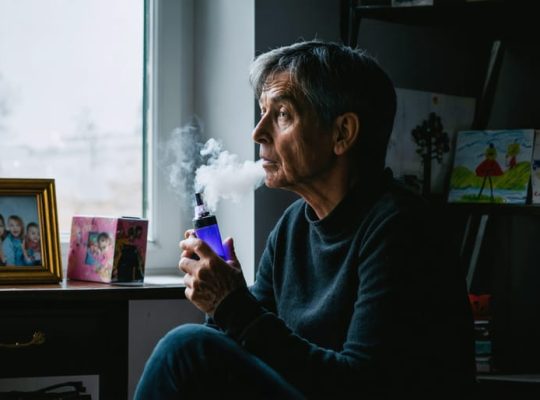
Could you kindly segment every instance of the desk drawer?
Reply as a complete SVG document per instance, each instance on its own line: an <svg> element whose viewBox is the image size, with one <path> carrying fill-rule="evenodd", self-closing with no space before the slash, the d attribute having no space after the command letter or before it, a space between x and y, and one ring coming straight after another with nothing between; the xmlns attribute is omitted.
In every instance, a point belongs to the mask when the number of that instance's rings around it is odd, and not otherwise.
<svg viewBox="0 0 540 400"><path fill-rule="evenodd" d="M90 373L98 371L100 364L106 363L105 354L111 351L107 344L107 327L111 319L111 314L98 308L78 307L74 305L49 309L29 308L15 308L0 311L0 373L0 377L27 376L38 376L55 375L62 371L69 370L72 374L85 373ZM40 331L43 335L42 343L31 343L33 335Z"/></svg>

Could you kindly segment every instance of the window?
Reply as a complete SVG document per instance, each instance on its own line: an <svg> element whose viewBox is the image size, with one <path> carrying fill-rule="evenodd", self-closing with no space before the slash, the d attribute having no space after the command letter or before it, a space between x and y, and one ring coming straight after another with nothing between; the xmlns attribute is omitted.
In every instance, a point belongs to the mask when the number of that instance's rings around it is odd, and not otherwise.
<svg viewBox="0 0 540 400"><path fill-rule="evenodd" d="M56 182L60 229L65 239L69 233L72 216L76 214L142 216L146 183L143 177L145 155L144 124L144 19L145 0L0 0L0 177L55 178Z"/></svg>
<svg viewBox="0 0 540 400"><path fill-rule="evenodd" d="M0 177L55 177L63 246L63 268L67 265L67 246L72 216L76 214L144 216L149 219L149 242L147 250L146 268L155 274L176 273L179 254L178 243L184 232L191 224L192 212L171 189L168 176L159 167L159 150L168 140L172 131L188 122L193 115L192 95L193 87L193 3L188 1L120 0L0 0Z"/></svg>

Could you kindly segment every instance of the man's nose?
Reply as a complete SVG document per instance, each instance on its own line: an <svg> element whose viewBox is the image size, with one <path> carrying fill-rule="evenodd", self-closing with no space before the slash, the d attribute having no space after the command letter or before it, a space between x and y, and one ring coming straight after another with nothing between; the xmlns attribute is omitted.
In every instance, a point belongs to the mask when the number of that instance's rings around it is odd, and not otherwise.
<svg viewBox="0 0 540 400"><path fill-rule="evenodd" d="M269 133L266 119L264 115L263 115L255 127L252 132L252 137L255 142L259 144L266 144L270 142L270 137L271 137Z"/></svg>

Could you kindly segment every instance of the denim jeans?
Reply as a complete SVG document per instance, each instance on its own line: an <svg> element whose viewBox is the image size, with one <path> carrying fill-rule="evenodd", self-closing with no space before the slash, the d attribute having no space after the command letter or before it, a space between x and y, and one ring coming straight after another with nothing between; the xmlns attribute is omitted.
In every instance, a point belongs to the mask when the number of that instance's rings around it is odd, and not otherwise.
<svg viewBox="0 0 540 400"><path fill-rule="evenodd" d="M223 332L205 325L186 324L174 329L160 340L146 364L134 396L134 400L161 400L189 398L203 399L208 398L230 398L234 397L255 399L299 399L304 398L299 392L274 370L258 358L245 350Z"/></svg>

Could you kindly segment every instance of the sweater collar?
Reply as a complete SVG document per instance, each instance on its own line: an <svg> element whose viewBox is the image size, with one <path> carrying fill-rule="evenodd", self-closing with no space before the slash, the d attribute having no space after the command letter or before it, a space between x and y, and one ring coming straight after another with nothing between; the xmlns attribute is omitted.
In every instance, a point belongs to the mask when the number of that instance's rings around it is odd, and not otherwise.
<svg viewBox="0 0 540 400"><path fill-rule="evenodd" d="M347 192L345 196L341 201L327 216L322 219L318 218L314 210L305 202L305 217L311 227L325 236L340 236L348 233L357 227L359 221L364 215L377 198L379 198L382 191L392 179L392 174L391 170L387 169L375 177L367 178L361 180Z"/></svg>

